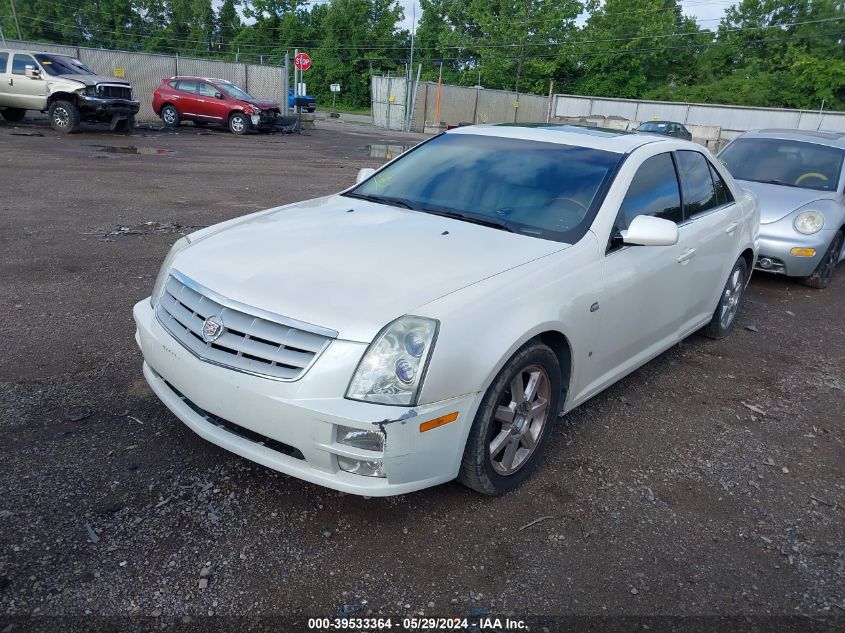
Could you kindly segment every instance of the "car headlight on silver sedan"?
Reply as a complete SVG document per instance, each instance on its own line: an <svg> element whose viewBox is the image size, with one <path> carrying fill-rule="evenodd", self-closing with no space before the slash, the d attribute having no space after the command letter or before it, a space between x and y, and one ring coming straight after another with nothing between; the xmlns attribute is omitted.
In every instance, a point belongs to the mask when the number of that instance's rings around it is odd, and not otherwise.
<svg viewBox="0 0 845 633"><path fill-rule="evenodd" d="M386 326L370 345L359 363L348 388L346 397L350 399L390 405L411 406L415 405L436 339L439 324L436 320L414 316L403 316Z"/></svg>
<svg viewBox="0 0 845 633"><path fill-rule="evenodd" d="M814 234L821 230L824 226L824 216L816 210L808 210L797 215L793 223L794 228L800 233L806 235Z"/></svg>

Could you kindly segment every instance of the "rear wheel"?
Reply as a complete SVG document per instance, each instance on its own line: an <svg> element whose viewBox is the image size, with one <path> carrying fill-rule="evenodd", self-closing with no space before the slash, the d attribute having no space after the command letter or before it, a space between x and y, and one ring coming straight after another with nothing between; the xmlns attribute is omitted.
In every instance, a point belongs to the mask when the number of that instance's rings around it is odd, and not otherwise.
<svg viewBox="0 0 845 633"><path fill-rule="evenodd" d="M823 289L827 287L831 280L835 269L841 257L843 245L843 231L840 230L834 237L828 249L825 253L815 271L809 276L802 278L801 282L808 286L819 289Z"/></svg>
<svg viewBox="0 0 845 633"><path fill-rule="evenodd" d="M234 134L241 135L245 134L250 130L251 124L249 117L241 112L235 112L230 116L228 124L230 131Z"/></svg>
<svg viewBox="0 0 845 633"><path fill-rule="evenodd" d="M78 128L80 121L80 113L74 104L64 100L55 100L49 106L48 111L48 115L51 127L57 132L66 133L72 133Z"/></svg>
<svg viewBox="0 0 845 633"><path fill-rule="evenodd" d="M748 276L747 264L744 258L740 257L733 268L724 287L718 304L709 324L703 328L702 333L709 338L720 339L725 337L733 330Z"/></svg>
<svg viewBox="0 0 845 633"><path fill-rule="evenodd" d="M532 342L525 345L506 363L485 394L476 416L466 444L458 480L472 489L487 495L501 495L513 490L529 477L538 464L558 412L561 390L561 372L557 357L549 347L539 342Z"/></svg>
<svg viewBox="0 0 845 633"><path fill-rule="evenodd" d="M170 105L165 105L160 112L160 116L165 126L173 128L177 127L180 123L180 115L174 106Z"/></svg>
<svg viewBox="0 0 845 633"><path fill-rule="evenodd" d="M7 108L0 111L0 115L2 115L2 118L10 122L16 123L21 121L25 118L26 110L18 108Z"/></svg>

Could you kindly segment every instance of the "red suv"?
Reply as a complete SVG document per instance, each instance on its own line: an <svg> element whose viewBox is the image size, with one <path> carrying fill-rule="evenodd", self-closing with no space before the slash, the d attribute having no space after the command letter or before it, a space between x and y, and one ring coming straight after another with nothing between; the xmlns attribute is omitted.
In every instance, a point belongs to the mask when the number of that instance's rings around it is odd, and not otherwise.
<svg viewBox="0 0 845 633"><path fill-rule="evenodd" d="M163 79L161 84L153 93L152 107L155 113L160 116L167 127L177 127L183 119L191 121L197 126L219 124L226 125L233 134L244 134L253 129L274 129L282 116L279 103L271 101L256 99L232 83L225 80L196 77L178 76L167 79Z"/></svg>

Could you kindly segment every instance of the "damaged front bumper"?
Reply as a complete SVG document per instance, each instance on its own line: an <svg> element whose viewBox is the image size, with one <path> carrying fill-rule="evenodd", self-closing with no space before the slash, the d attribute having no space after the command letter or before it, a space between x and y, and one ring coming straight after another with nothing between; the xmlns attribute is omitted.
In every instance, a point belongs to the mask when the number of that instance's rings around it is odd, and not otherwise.
<svg viewBox="0 0 845 633"><path fill-rule="evenodd" d="M88 95L80 95L78 101L80 111L86 114L92 114L96 115L100 118L110 118L116 115L126 117L137 114L140 107L140 102L136 100L131 100L115 98L106 98Z"/></svg>
<svg viewBox="0 0 845 633"><path fill-rule="evenodd" d="M241 456L297 478L348 493L370 496L385 496L402 494L449 481L457 476L468 431L482 395L476 393L413 408L388 406L348 400L343 397L352 371L366 348L365 344L335 339L300 380L286 382L248 375L202 361L182 347L159 323L147 298L135 305L133 312L137 327L136 338L144 357L144 375L156 395L184 423L203 438ZM337 436L348 428L370 431L379 430L384 434L384 451L366 450L340 443ZM383 463L380 477L354 474L341 469L338 459ZM457 413L457 421L423 432L421 423Z"/></svg>

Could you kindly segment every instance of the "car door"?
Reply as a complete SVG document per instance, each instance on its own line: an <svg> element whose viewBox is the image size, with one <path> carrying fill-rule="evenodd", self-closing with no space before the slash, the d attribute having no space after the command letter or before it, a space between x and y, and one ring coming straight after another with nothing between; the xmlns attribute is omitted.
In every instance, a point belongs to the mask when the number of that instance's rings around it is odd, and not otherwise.
<svg viewBox="0 0 845 633"><path fill-rule="evenodd" d="M692 256L690 264L690 284L687 289L690 311L684 330L688 332L695 329L710 318L739 251L741 210L734 200L727 185L703 153L693 150L682 150L674 152L681 186L684 210L684 219L680 229L688 235Z"/></svg>
<svg viewBox="0 0 845 633"><path fill-rule="evenodd" d="M10 101L10 92L11 76L8 65L10 55L8 52L2 51L0 54L0 107L6 107L11 105Z"/></svg>
<svg viewBox="0 0 845 633"><path fill-rule="evenodd" d="M197 116L203 120L212 123L225 123L227 119L228 107L225 100L217 97L218 94L222 95L218 89L210 83L204 82L198 82L197 87Z"/></svg>
<svg viewBox="0 0 845 633"><path fill-rule="evenodd" d="M32 110L42 110L46 108L47 90L43 70L38 78L27 77L26 72L27 66L40 71L38 63L31 55L24 53L13 53L9 71L6 77L6 88L9 92L7 97L10 107Z"/></svg>
<svg viewBox="0 0 845 633"><path fill-rule="evenodd" d="M173 86L177 93L174 104L181 117L188 120L195 119L198 107L197 98L197 81L181 79L175 82Z"/></svg>
<svg viewBox="0 0 845 633"><path fill-rule="evenodd" d="M609 233L598 238L608 245L602 260L603 288L600 299L594 307L600 314L600 331L592 371L594 379L587 391L596 392L664 350L679 339L679 331L687 318L690 275L687 237L682 230L678 244L670 246L643 246L622 244L618 236L637 215L656 216L681 224L683 217L679 183L671 152L664 152L646 159L632 178Z"/></svg>

